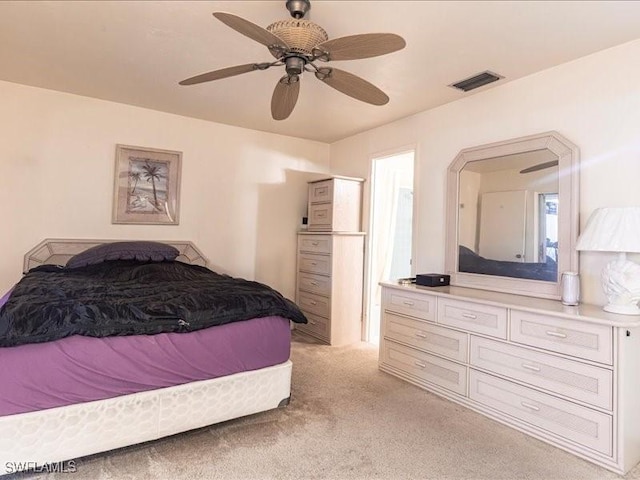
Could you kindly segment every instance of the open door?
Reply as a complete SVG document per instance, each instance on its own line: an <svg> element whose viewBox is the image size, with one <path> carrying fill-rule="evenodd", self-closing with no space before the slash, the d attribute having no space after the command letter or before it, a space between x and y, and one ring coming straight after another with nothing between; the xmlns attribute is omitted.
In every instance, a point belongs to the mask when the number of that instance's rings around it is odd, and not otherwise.
<svg viewBox="0 0 640 480"><path fill-rule="evenodd" d="M524 262L525 258L526 208L526 191L491 192L482 194L481 198L480 219L479 255L485 258L494 260Z"/></svg>
<svg viewBox="0 0 640 480"><path fill-rule="evenodd" d="M367 310L366 341L378 344L380 335L381 301L381 289L378 282L388 281L411 276L412 272L413 198L414 151L373 159L371 180L371 207L368 270L366 285Z"/></svg>

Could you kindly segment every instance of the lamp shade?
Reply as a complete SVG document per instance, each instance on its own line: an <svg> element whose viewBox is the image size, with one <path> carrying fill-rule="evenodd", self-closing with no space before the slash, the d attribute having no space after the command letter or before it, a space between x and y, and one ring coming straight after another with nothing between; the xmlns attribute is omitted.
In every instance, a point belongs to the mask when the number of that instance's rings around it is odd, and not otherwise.
<svg viewBox="0 0 640 480"><path fill-rule="evenodd" d="M640 207L622 207L616 208L609 207L596 209L589 218L584 231L580 236L576 245L577 250L618 252L635 253L640 252Z"/></svg>

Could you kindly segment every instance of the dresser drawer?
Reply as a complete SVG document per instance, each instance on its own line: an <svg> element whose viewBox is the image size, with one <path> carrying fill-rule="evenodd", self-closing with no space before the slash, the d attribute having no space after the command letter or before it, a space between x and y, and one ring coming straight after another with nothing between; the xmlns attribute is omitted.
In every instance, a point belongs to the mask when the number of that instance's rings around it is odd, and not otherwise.
<svg viewBox="0 0 640 480"><path fill-rule="evenodd" d="M299 263L298 267L300 271L304 272L330 275L331 271L331 257L327 255L299 254Z"/></svg>
<svg viewBox="0 0 640 480"><path fill-rule="evenodd" d="M612 456L612 417L608 415L507 381L470 369L469 377L470 381L469 390L469 395L471 399L498 411L516 418L539 429L547 431L606 455Z"/></svg>
<svg viewBox="0 0 640 480"><path fill-rule="evenodd" d="M607 409L612 411L613 399L613 372L607 369L557 357L552 355L534 351L513 345L506 344L488 339L471 336L470 364L550 391L565 396Z"/></svg>
<svg viewBox="0 0 640 480"><path fill-rule="evenodd" d="M311 183L309 185L309 202L313 203L322 202L328 202L332 200L333 194L333 186L334 182L333 179L323 181Z"/></svg>
<svg viewBox="0 0 640 480"><path fill-rule="evenodd" d="M430 321L435 321L436 301L436 297L429 295L420 294L407 291L407 292L400 291L393 289L385 289L383 301L384 309L388 311L408 315Z"/></svg>
<svg viewBox="0 0 640 480"><path fill-rule="evenodd" d="M515 310L511 311L511 320L510 339L515 342L530 345L565 354L611 365L612 363L613 349L612 328L602 325L591 324L572 320L557 318L552 318L541 315Z"/></svg>
<svg viewBox="0 0 640 480"><path fill-rule="evenodd" d="M504 339L507 339L507 312L506 308L496 307L488 305L453 300L442 297L438 299L438 323Z"/></svg>
<svg viewBox="0 0 640 480"><path fill-rule="evenodd" d="M307 333L328 342L330 341L330 330L329 332L330 323L328 319L312 314L308 312L304 312L308 322L307 324L296 324L296 329L298 329L304 333Z"/></svg>
<svg viewBox="0 0 640 480"><path fill-rule="evenodd" d="M452 391L461 395L466 395L467 367L420 351L412 348L403 346L384 339L381 346L381 362L408 374L423 382L434 384Z"/></svg>
<svg viewBox="0 0 640 480"><path fill-rule="evenodd" d="M421 321L399 316L392 313L386 312L383 319L383 336L388 339L403 343L462 362L467 362L468 342L468 334L433 325Z"/></svg>
<svg viewBox="0 0 640 480"><path fill-rule="evenodd" d="M313 204L309 206L308 228L311 230L322 231L330 231L332 223L332 203L324 203L322 204Z"/></svg>
<svg viewBox="0 0 640 480"><path fill-rule="evenodd" d="M324 253L328 254L331 253L331 243L332 237L329 235L299 235L298 248L298 252L320 253Z"/></svg>
<svg viewBox="0 0 640 480"><path fill-rule="evenodd" d="M301 272L298 275L298 288L305 291L322 295L330 296L331 288L331 277L314 274Z"/></svg>
<svg viewBox="0 0 640 480"><path fill-rule="evenodd" d="M327 318L330 316L330 302L329 298L305 292L299 291L298 294L298 299L297 303L301 310Z"/></svg>

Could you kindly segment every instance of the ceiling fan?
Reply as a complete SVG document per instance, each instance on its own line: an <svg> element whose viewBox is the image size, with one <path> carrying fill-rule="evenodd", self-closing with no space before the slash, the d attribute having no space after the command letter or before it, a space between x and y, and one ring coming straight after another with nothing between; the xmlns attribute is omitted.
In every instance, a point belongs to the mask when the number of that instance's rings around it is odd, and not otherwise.
<svg viewBox="0 0 640 480"><path fill-rule="evenodd" d="M537 171L557 166L560 162L557 160L553 160L551 161L545 162L525 168L518 173L522 174L531 173Z"/></svg>
<svg viewBox="0 0 640 480"><path fill-rule="evenodd" d="M375 33L352 35L329 40L324 29L311 21L303 19L311 7L309 0L286 0L286 6L293 19L278 21L270 25L265 29L245 19L230 13L218 12L212 13L216 18L240 33L266 46L271 54L277 59L273 62L252 63L228 67L195 76L179 82L180 85L193 85L278 66L285 66L286 74L278 82L272 95L271 106L272 117L276 120L283 120L289 117L297 102L302 72L313 72L316 78L333 88L358 100L375 105L385 105L390 98L380 89L362 78L334 67L319 67L314 62L361 59L387 54L404 48L406 43L402 37L389 33Z"/></svg>

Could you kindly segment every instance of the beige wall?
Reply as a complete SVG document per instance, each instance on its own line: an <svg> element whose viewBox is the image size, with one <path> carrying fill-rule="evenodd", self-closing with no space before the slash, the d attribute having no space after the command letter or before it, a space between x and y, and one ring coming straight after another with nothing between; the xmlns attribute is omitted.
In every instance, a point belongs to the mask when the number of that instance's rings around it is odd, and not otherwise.
<svg viewBox="0 0 640 480"><path fill-rule="evenodd" d="M0 82L0 123L2 130L0 145L0 248L0 295L21 277L23 253L46 237L169 239L192 240L203 250L215 270L267 283L293 299L295 292L295 233L306 210L307 180L318 176L308 172L328 172L329 147L325 144L212 123L135 107L4 82ZM180 220L179 226L111 225L115 147L116 143L183 151Z"/></svg>
<svg viewBox="0 0 640 480"><path fill-rule="evenodd" d="M480 173L468 171L460 171L459 194L459 244L464 246L476 252L478 247L478 219L480 199L480 189L482 177Z"/></svg>
<svg viewBox="0 0 640 480"><path fill-rule="evenodd" d="M640 88L640 39L462 99L341 141L331 145L331 169L335 173L369 178L370 156L406 145L417 145L415 239L415 263L417 272L444 271L445 232L444 204L447 167L461 149L555 129L579 146L581 154L581 178L580 223L583 228L589 215L596 207L640 205ZM612 254L590 252L580 254L583 300L599 304L606 303L598 280L602 267L613 258ZM368 202L364 212L368 219ZM368 183L364 199L368 199Z"/></svg>

